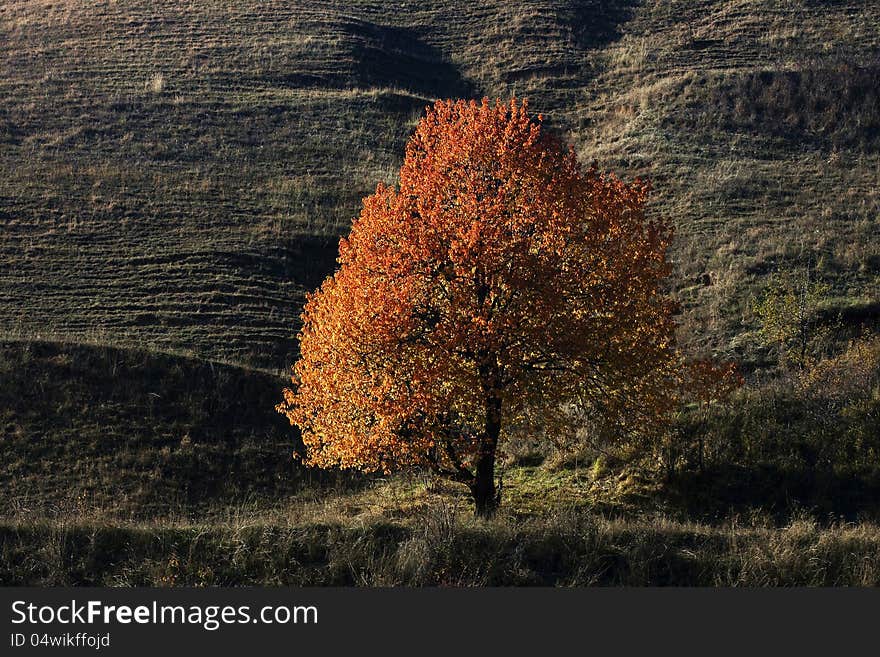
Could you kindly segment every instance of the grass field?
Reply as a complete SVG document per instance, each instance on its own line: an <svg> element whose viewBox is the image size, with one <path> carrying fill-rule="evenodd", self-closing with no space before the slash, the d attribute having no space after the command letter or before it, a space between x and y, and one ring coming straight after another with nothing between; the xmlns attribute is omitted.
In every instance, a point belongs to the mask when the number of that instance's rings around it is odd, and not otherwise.
<svg viewBox="0 0 880 657"><path fill-rule="evenodd" d="M751 300L774 271L807 266L831 287L821 310L849 335L880 322L880 6L866 0L759 1L755 0L539 0L532 2L372 2L8 0L0 5L0 539L0 584L346 583L365 584L879 584L880 546L875 481L833 474L842 507L771 485L775 470L746 486L731 471L719 476L718 496L698 505L681 502L682 490L656 490L631 472L606 473L593 454L572 467L554 465L552 454L510 456L503 515L488 525L471 521L460 493L415 475L387 480L302 469L290 458L298 439L274 408L297 349L295 339L302 300L335 267L336 243L377 181L393 182L407 138L428 102L441 97L522 96L572 143L581 158L628 179L647 175L654 183L653 211L675 219L673 292L682 303L680 341L690 352L740 360L755 387L774 374L775 363L759 343ZM731 490L750 487L771 498L733 501ZM777 416L779 434L804 425ZM877 427L870 408L858 427Z"/></svg>
<svg viewBox="0 0 880 657"><path fill-rule="evenodd" d="M0 584L9 585L435 585L880 585L880 484L845 475L815 500L814 487L778 471L713 472L666 487L634 470L618 472L593 454L548 452L528 444L516 446L503 460L504 498L502 512L491 522L474 520L466 489L417 472L384 478L305 469L292 459L293 439L284 419L260 401L271 397L282 381L273 374L149 351L28 341L3 343L0 349L0 431L0 509Z"/></svg>
<svg viewBox="0 0 880 657"><path fill-rule="evenodd" d="M779 528L732 524L716 527L661 518L625 521L561 511L549 517L518 521L500 517L487 524L456 515L442 506L401 521L376 520L287 524L251 516L219 524L182 524L114 525L90 520L59 523L25 521L0 524L0 581L7 585L194 586L216 585L361 586L427 585L442 586L532 585L555 586L619 585L634 586L880 586L880 528L870 524L819 527L811 520L800 520Z"/></svg>

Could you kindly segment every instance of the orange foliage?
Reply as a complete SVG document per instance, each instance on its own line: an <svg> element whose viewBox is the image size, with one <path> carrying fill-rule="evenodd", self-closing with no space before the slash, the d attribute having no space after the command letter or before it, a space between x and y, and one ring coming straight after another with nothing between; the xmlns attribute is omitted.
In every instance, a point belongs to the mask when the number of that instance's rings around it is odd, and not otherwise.
<svg viewBox="0 0 880 657"><path fill-rule="evenodd" d="M528 114L526 102L492 103L440 101L430 107L407 145L398 188L378 185L339 247L338 270L307 298L300 337L301 358L294 367L293 384L278 407L302 433L307 464L388 471L405 466L425 466L470 486L480 511L480 498L495 495L492 470L497 446L511 426L533 417L561 429L575 407L599 415L629 432L663 421L673 402L673 304L658 288L669 269L664 256L672 233L668 223L644 218L647 183L628 183L579 165L575 155Z"/></svg>
<svg viewBox="0 0 880 657"><path fill-rule="evenodd" d="M735 363L717 363L708 359L700 359L686 363L684 373L685 396L707 407L713 402L723 400L730 396L735 390L743 385L744 380Z"/></svg>

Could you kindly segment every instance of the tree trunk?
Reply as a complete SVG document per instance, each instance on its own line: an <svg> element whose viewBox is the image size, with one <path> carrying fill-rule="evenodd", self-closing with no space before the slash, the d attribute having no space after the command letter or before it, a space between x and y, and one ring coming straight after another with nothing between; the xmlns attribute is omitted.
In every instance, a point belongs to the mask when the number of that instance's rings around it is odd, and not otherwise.
<svg viewBox="0 0 880 657"><path fill-rule="evenodd" d="M471 487L471 492L475 506L475 516L485 518L491 518L497 509L499 501L497 497L496 488L494 480L494 452L491 456L487 455L481 456L477 464L475 479Z"/></svg>
<svg viewBox="0 0 880 657"><path fill-rule="evenodd" d="M475 477L470 487L475 506L475 515L479 517L488 518L493 516L500 502L500 495L496 488L494 477L496 450L500 434L501 424L501 398L493 391L489 391L486 398L486 411L485 428L481 443L479 456L476 465Z"/></svg>

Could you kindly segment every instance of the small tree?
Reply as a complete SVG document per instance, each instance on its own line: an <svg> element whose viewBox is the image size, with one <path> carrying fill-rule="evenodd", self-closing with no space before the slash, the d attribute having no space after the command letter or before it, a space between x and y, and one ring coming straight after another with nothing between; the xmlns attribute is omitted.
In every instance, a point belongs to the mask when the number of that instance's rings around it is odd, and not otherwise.
<svg viewBox="0 0 880 657"><path fill-rule="evenodd" d="M787 366L794 366L799 372L803 372L819 359L821 350L829 336L830 330L819 321L820 304L828 294L829 286L813 279L809 269L805 268L775 277L766 287L760 299L755 300L753 308L761 323L760 333L766 343L778 349L781 363Z"/></svg>
<svg viewBox="0 0 880 657"><path fill-rule="evenodd" d="M809 420L813 439L810 452L814 462L809 465L831 469L836 465L854 469L867 466L876 468L880 463L880 336L867 332L850 342L842 353L819 361L799 380L798 397L802 401L804 414Z"/></svg>
<svg viewBox="0 0 880 657"><path fill-rule="evenodd" d="M638 181L630 185L579 165L574 154L528 115L526 103L439 101L427 112L407 146L397 188L381 185L365 201L348 237L340 241L338 269L306 302L300 339L301 356L279 410L300 428L306 451L302 458L309 465L389 471L406 466L423 466L469 487L478 515L491 515L501 499L494 480L497 448L511 429L538 417L546 431L562 431L585 411L615 425L621 435L662 425L673 399L673 304L659 289L669 269L664 256L672 233L668 224L643 216L647 185Z"/></svg>
<svg viewBox="0 0 880 657"><path fill-rule="evenodd" d="M683 371L684 385L683 398L696 405L700 424L697 433L697 464L700 471L704 469L706 457L705 445L710 412L713 405L725 402L735 390L743 385L744 380L734 362L719 363L711 359L696 359L685 364Z"/></svg>

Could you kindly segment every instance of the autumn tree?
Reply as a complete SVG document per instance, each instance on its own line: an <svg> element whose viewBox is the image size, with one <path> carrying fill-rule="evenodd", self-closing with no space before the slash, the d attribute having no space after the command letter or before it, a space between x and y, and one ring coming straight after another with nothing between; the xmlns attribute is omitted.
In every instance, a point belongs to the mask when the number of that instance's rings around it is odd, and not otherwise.
<svg viewBox="0 0 880 657"><path fill-rule="evenodd" d="M799 373L807 372L821 357L821 353L831 334L831 327L821 322L820 309L830 290L828 285L814 279L809 269L805 268L775 276L766 287L762 296L753 302L753 310L760 321L760 334L766 343L778 350L781 363L786 366L794 366Z"/></svg>
<svg viewBox="0 0 880 657"><path fill-rule="evenodd" d="M696 407L696 412L700 425L695 433L697 453L697 466L702 473L706 458L706 439L709 422L709 417L712 406L724 402L739 388L744 384L744 379L734 362L718 362L708 357L685 362L680 370L682 383L681 400ZM674 475L676 455L671 451L667 463L667 477Z"/></svg>
<svg viewBox="0 0 880 657"><path fill-rule="evenodd" d="M575 154L528 113L527 103L484 101L439 101L428 109L407 146L397 186L378 185L339 247L338 270L307 298L292 384L278 408L301 430L306 464L388 471L411 466L424 467L469 487L478 515L491 515L500 501L495 479L495 463L499 445L516 427L541 425L548 432L562 432L585 413L614 425L622 437L661 426L674 399L669 375L674 361L672 303L659 288L669 269L665 256L671 233L669 224L644 217L647 183L628 183L579 165Z"/></svg>

